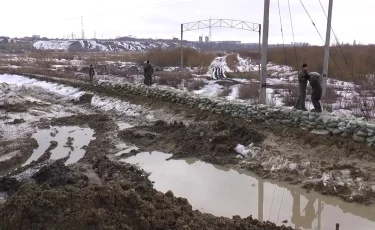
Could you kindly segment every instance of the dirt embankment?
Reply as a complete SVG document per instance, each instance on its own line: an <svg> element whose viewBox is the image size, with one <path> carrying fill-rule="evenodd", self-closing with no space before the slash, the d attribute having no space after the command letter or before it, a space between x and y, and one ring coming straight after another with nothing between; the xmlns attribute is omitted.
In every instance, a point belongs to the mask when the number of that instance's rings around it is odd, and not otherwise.
<svg viewBox="0 0 375 230"><path fill-rule="evenodd" d="M137 229L141 230L150 229L221 229L234 229L271 230L292 229L285 227L277 227L273 224L268 222L263 223L249 217L244 219L236 216L232 219L219 217L194 211L186 199L182 198L175 198L171 191L164 194L153 189L152 184L147 178L144 172L129 164L115 163L104 156L88 164L79 163L75 165L67 167L60 161L56 161L52 165L46 166L33 176L34 182L23 185L16 194L11 197L0 209L0 229L129 229Z"/></svg>
<svg viewBox="0 0 375 230"><path fill-rule="evenodd" d="M139 126L119 132L119 137L126 142L133 143L148 151L157 150L169 153L174 153L173 158L178 158L197 157L207 162L223 165L232 165L239 162L234 149L238 144L248 145L252 143L258 144L263 141L264 136L255 130L220 121L208 124L201 123L193 124L187 126L181 123L174 123L168 124L162 121L157 121L154 125L148 126Z"/></svg>

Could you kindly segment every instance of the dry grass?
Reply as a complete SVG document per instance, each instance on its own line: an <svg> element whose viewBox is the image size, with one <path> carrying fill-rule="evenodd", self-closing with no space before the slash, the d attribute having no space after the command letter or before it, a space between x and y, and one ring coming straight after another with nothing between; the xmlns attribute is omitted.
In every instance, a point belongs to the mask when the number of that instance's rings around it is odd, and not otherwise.
<svg viewBox="0 0 375 230"><path fill-rule="evenodd" d="M252 84L244 84L239 86L239 99L247 100L249 99L253 99L255 100L259 98L259 85L255 83L250 83Z"/></svg>
<svg viewBox="0 0 375 230"><path fill-rule="evenodd" d="M253 71L249 72L227 72L225 73L226 77L231 78L235 78L251 80L259 80L259 72L257 71Z"/></svg>
<svg viewBox="0 0 375 230"><path fill-rule="evenodd" d="M195 80L188 81L186 87L189 91L199 90L203 88L206 84L205 81L198 79L200 80L196 79L193 79Z"/></svg>
<svg viewBox="0 0 375 230"><path fill-rule="evenodd" d="M326 92L326 93L325 97L323 101L326 103L330 104L334 103L338 101L340 97L339 96L337 93L337 90L339 89L332 87L327 87Z"/></svg>
<svg viewBox="0 0 375 230"><path fill-rule="evenodd" d="M177 49L169 50L158 49L152 50L138 57L137 63L141 64L146 60L150 60L151 63L156 66L165 67L176 66L180 66L181 51L178 47ZM198 51L190 48L184 48L184 66L193 67L206 67L210 65L215 56L215 55L211 53Z"/></svg>
<svg viewBox="0 0 375 230"><path fill-rule="evenodd" d="M231 52L236 53L240 55L240 57L245 58L249 58L253 60L259 60L259 52L257 51L240 50L239 50L234 50Z"/></svg>
<svg viewBox="0 0 375 230"><path fill-rule="evenodd" d="M157 72L157 74L155 74L155 80L157 84L162 85L170 86L176 88L180 88L178 87L182 84L183 80L188 81L192 79L193 77L192 75L187 73L165 72Z"/></svg>
<svg viewBox="0 0 375 230"><path fill-rule="evenodd" d="M283 84L281 85L272 85L271 88L274 88L274 93L277 94L281 94L282 96L282 102L283 102L285 106L294 106L298 97L298 87L295 85Z"/></svg>
<svg viewBox="0 0 375 230"><path fill-rule="evenodd" d="M24 53L27 51L33 50L33 47L31 43L27 42L19 42L15 43L1 43L0 46L0 51L5 52L3 53L8 53L19 54Z"/></svg>
<svg viewBox="0 0 375 230"><path fill-rule="evenodd" d="M238 60L237 58L237 54L229 54L231 55L227 55L226 60L228 66L232 71L236 71L237 69L237 64Z"/></svg>
<svg viewBox="0 0 375 230"><path fill-rule="evenodd" d="M354 46L350 45L341 46L349 66L346 64L339 47L330 47L329 76L336 79L346 81L353 81L351 82L360 81L367 74L375 74L375 45L365 45L367 46L358 45ZM308 47L297 47L296 46L299 64L305 63L309 64L310 71L322 72L324 52L324 46L310 46ZM268 56L269 60L274 63L285 65L284 51L283 48L270 48ZM287 65L291 66L295 69L300 69L301 67L296 65L296 59L293 47L286 47ZM332 58L334 58L339 68L338 69ZM352 72L355 77L350 76ZM341 74L339 70L343 71Z"/></svg>

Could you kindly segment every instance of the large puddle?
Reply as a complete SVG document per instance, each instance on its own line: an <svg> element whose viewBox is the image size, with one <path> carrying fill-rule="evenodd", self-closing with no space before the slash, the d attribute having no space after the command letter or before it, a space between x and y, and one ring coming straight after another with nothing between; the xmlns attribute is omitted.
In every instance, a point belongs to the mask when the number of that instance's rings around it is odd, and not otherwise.
<svg viewBox="0 0 375 230"><path fill-rule="evenodd" d="M32 137L36 139L38 143L39 147L33 151L33 153L29 159L22 165L24 166L30 164L31 162L39 159L51 145L51 141L57 142L56 148L52 149L50 159L55 160L63 158L69 156L69 157L65 163L66 165L70 164L75 163L83 157L86 151L82 148L85 146L88 146L91 140L95 139L93 130L89 128L82 128L75 126L65 126L61 127L53 127L49 129L42 129L36 132Z"/></svg>
<svg viewBox="0 0 375 230"><path fill-rule="evenodd" d="M195 159L175 160L165 161L172 155L158 152L150 153L141 153L135 156L122 160L129 163L138 164L145 170L151 173L149 179L155 182L154 186L158 190L164 192L171 190L176 196L187 198L192 206L202 212L210 213L219 216L231 217L236 214L245 217L250 215L264 221L269 220L280 225L285 224L298 229L331 230L335 229L335 224L340 223L340 229L350 229L371 230L375 229L375 206L366 207L345 202L337 198L323 196L314 192L308 193L302 189L282 183L273 183L259 178L250 172L240 171L205 163Z"/></svg>

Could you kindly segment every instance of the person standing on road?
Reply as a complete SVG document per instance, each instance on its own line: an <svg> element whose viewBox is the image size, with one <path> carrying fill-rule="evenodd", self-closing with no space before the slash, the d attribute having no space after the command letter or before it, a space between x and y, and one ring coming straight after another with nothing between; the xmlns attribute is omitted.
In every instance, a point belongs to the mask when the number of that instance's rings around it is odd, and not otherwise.
<svg viewBox="0 0 375 230"><path fill-rule="evenodd" d="M95 72L92 64L90 64L89 73L89 79L91 83L93 80L93 78L95 74Z"/></svg>
<svg viewBox="0 0 375 230"><path fill-rule="evenodd" d="M146 64L144 67L144 84L150 86L152 85L152 75L154 71L154 70L152 66L148 60L147 59Z"/></svg>
<svg viewBox="0 0 375 230"><path fill-rule="evenodd" d="M320 101L322 93L322 88L320 80L321 80L320 74L315 72L311 72L313 73L310 73L308 79L312 88L311 100L314 107L315 108L311 111L314 112L321 113L322 111Z"/></svg>
<svg viewBox="0 0 375 230"><path fill-rule="evenodd" d="M307 111L306 106L305 108L306 93L308 74L308 66L307 64L303 64L302 66L302 70L298 73L299 91L299 95L297 100L295 108L299 110L302 110Z"/></svg>

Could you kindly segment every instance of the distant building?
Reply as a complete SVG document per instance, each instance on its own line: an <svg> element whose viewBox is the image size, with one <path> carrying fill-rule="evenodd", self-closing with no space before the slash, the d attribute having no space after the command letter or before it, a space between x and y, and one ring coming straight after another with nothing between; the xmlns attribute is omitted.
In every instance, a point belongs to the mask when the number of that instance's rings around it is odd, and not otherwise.
<svg viewBox="0 0 375 230"><path fill-rule="evenodd" d="M203 41L203 37L201 36L199 36L199 42L202 43Z"/></svg>
<svg viewBox="0 0 375 230"><path fill-rule="evenodd" d="M35 39L40 39L42 37L39 35L32 35L32 38Z"/></svg>
<svg viewBox="0 0 375 230"><path fill-rule="evenodd" d="M241 41L216 41L213 43L222 44L230 44L237 45L241 44Z"/></svg>
<svg viewBox="0 0 375 230"><path fill-rule="evenodd" d="M205 42L208 43L209 41L209 37L207 36L205 36Z"/></svg>
<svg viewBox="0 0 375 230"><path fill-rule="evenodd" d="M180 39L176 38L173 38L173 41L178 41Z"/></svg>

